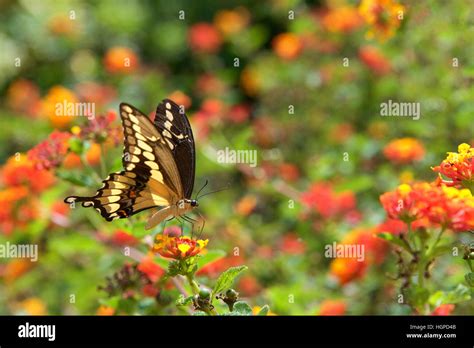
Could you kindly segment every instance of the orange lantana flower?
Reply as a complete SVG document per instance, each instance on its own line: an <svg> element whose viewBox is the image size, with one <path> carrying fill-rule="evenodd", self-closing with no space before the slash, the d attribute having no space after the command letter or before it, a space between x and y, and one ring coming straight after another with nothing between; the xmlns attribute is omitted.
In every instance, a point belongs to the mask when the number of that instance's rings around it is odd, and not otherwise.
<svg viewBox="0 0 474 348"><path fill-rule="evenodd" d="M395 163L399 164L403 164L408 163L422 159L425 154L425 149L422 143L416 139L412 138L403 138L394 140L387 144L383 151L386 158Z"/></svg>
<svg viewBox="0 0 474 348"><path fill-rule="evenodd" d="M323 26L329 31L334 32L340 32L347 33L351 32L359 27L363 24L363 18L358 14L357 8L349 6L341 6L343 7L338 7L331 10L323 16L322 22Z"/></svg>
<svg viewBox="0 0 474 348"><path fill-rule="evenodd" d="M171 258L179 260L188 258L196 255L203 251L209 240L194 240L188 237L184 236L174 237L168 235L160 234L155 238L155 243L153 247L153 252L157 253L166 258Z"/></svg>
<svg viewBox="0 0 474 348"><path fill-rule="evenodd" d="M360 14L370 26L367 36L369 38L377 37L379 40L383 41L393 36L400 25L404 15L405 7L394 0L362 0L359 6L359 12Z"/></svg>
<svg viewBox="0 0 474 348"><path fill-rule="evenodd" d="M423 226L429 225L442 226L457 232L465 231L474 229L474 198L468 189L464 189L460 190L454 187L438 186L428 183L416 183L412 185L402 184L395 191L384 193L380 198L381 203L386 211L389 218L401 220L407 222L414 222L414 225Z"/></svg>
<svg viewBox="0 0 474 348"><path fill-rule="evenodd" d="M454 186L458 187L463 186L470 188L474 183L474 149L469 144L463 143L458 146L458 153L452 152L448 152L448 156L442 162L439 166L432 168L432 169L440 174L440 181L448 186ZM443 180L442 175L452 180Z"/></svg>

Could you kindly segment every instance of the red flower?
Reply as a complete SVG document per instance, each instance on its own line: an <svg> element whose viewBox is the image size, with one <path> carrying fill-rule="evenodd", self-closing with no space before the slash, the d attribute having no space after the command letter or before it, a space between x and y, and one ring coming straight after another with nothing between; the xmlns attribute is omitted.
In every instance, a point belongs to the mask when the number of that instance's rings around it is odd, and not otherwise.
<svg viewBox="0 0 474 348"><path fill-rule="evenodd" d="M198 135L204 138L208 136L210 130L214 125L219 123L223 115L225 110L225 106L222 101L216 99L212 99L210 98L205 100L202 104L200 109L193 117L193 121L196 126Z"/></svg>
<svg viewBox="0 0 474 348"><path fill-rule="evenodd" d="M291 234L287 234L282 237L281 244L280 248L283 253L291 254L295 255L304 254L304 253L306 249L305 243L294 233L289 233Z"/></svg>
<svg viewBox="0 0 474 348"><path fill-rule="evenodd" d="M113 138L112 140L113 144L117 145L122 141L121 136L116 140L118 134L114 134L114 129L120 129L119 124L113 125L113 124L117 117L116 113L114 111L110 111L105 115L98 115L89 121L85 126L81 128L77 128L80 138L85 139L93 140L98 143L102 143L106 140Z"/></svg>
<svg viewBox="0 0 474 348"><path fill-rule="evenodd" d="M439 186L427 183L416 183L412 185L403 184L399 186L397 190L385 193L381 195L380 200L389 217L393 219L398 219L407 223L412 221L414 226L440 225L457 232L466 231L474 229L474 199L471 193L468 189L459 190L453 187Z"/></svg>
<svg viewBox="0 0 474 348"><path fill-rule="evenodd" d="M218 51L222 43L222 40L219 32L211 25L207 23L201 22L203 23L198 23L192 26L189 31L188 38L189 43L192 49L198 52L207 53L214 53Z"/></svg>
<svg viewBox="0 0 474 348"><path fill-rule="evenodd" d="M445 304L438 306L432 313L432 315L437 316L447 316L451 314L454 310L455 309L455 305L453 304Z"/></svg>
<svg viewBox="0 0 474 348"><path fill-rule="evenodd" d="M153 284L147 284L143 286L142 291L143 294L148 297L156 297L159 292L159 288L158 290Z"/></svg>
<svg viewBox="0 0 474 348"><path fill-rule="evenodd" d="M49 170L60 166L66 155L69 148L68 142L71 137L70 133L57 131L55 130L49 135L48 139L40 143L30 150L28 152L28 156L35 164L38 169L42 169Z"/></svg>
<svg viewBox="0 0 474 348"><path fill-rule="evenodd" d="M154 262L153 257L154 256L149 255L145 257L141 260L141 261L137 268L137 269L148 277L148 279L154 283L158 281L165 273L165 269L164 271L157 263Z"/></svg>
<svg viewBox="0 0 474 348"><path fill-rule="evenodd" d="M116 230L113 234L111 238L111 242L119 246L132 246L136 245L139 241L136 237L125 231L121 230Z"/></svg>
<svg viewBox="0 0 474 348"><path fill-rule="evenodd" d="M343 315L346 313L347 305L344 300L326 300L321 303L320 307L319 312L318 314L324 316L332 316Z"/></svg>
<svg viewBox="0 0 474 348"><path fill-rule="evenodd" d="M38 169L35 164L24 154L17 154L17 155L10 157L0 172L0 177L4 184L8 186L19 186L24 185L31 189L34 193L39 193L50 187L55 181L53 174L48 171Z"/></svg>
<svg viewBox="0 0 474 348"><path fill-rule="evenodd" d="M204 74L199 76L198 80L196 82L196 88L195 93L201 96L206 96L204 97L212 96L216 97L223 94L226 91L227 87L224 81L223 81L216 76L212 74Z"/></svg>
<svg viewBox="0 0 474 348"><path fill-rule="evenodd" d="M399 220L393 219L387 219L386 221L381 224L377 226L377 233L382 233L387 232L396 235L398 235L407 231L407 225L403 222Z"/></svg>
<svg viewBox="0 0 474 348"><path fill-rule="evenodd" d="M223 257L216 260L202 267L197 273L198 276L205 275L210 277L214 277L231 267L237 266L242 264L245 262L241 256L230 256L228 257Z"/></svg>
<svg viewBox="0 0 474 348"><path fill-rule="evenodd" d="M37 202L34 199L28 200L29 192L27 188L23 186L15 186L13 187L9 187L1 191L0 192L0 231L7 235L12 233L15 229L20 230L24 228L26 224L34 219L38 216Z"/></svg>
<svg viewBox="0 0 474 348"><path fill-rule="evenodd" d="M392 71L391 62L375 47L371 46L365 46L360 48L359 53L359 57L362 62L371 70L378 75L384 75Z"/></svg>
<svg viewBox="0 0 474 348"><path fill-rule="evenodd" d="M247 105L243 104L239 104L231 107L228 114L228 118L234 123L239 124L244 122L249 119L250 115L250 107Z"/></svg>
<svg viewBox="0 0 474 348"><path fill-rule="evenodd" d="M238 284L238 288L243 296L253 296L259 293L262 289L262 288L258 281L254 276L250 275L244 275L239 279Z"/></svg>
<svg viewBox="0 0 474 348"><path fill-rule="evenodd" d="M51 221L55 224L63 227L68 226L69 222L68 216L71 210L68 205L64 204L64 202L62 201L57 201L52 204L51 209L50 215L51 217Z"/></svg>
<svg viewBox="0 0 474 348"><path fill-rule="evenodd" d="M354 211L356 207L355 195L349 191L339 193L335 192L330 184L326 183L316 183L311 186L309 190L301 195L301 199L302 203L319 214L322 218L327 219L346 216Z"/></svg>
<svg viewBox="0 0 474 348"><path fill-rule="evenodd" d="M288 182L293 182L299 179L300 175L300 172L297 166L291 163L281 163L279 167L279 173L282 179Z"/></svg>
<svg viewBox="0 0 474 348"><path fill-rule="evenodd" d="M419 219L423 216L417 203L419 199L428 188L429 184L425 184L417 185L414 191L411 186L407 184L402 184L394 191L385 193L380 196L380 200L390 219L399 219L403 221L411 221Z"/></svg>

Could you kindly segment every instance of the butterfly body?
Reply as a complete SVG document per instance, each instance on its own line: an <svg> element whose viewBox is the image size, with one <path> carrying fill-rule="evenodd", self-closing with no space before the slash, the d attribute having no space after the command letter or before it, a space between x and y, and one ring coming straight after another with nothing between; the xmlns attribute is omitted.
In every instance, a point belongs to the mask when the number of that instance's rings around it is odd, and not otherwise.
<svg viewBox="0 0 474 348"><path fill-rule="evenodd" d="M150 229L169 217L179 217L188 213L198 206L197 200L190 199L194 185L195 163L195 155L194 142L191 128L186 116L175 103L170 100L165 99L158 106L155 117L154 123L143 113L129 104L124 103L120 104L120 115L124 131L124 154L122 159L124 170L120 172L112 173L103 181L103 185L94 196L88 197L70 196L65 199L65 203L81 202L83 207L93 207L108 221L123 218L127 218L143 210L154 208L159 208L156 212L152 214L147 223L146 229Z"/></svg>

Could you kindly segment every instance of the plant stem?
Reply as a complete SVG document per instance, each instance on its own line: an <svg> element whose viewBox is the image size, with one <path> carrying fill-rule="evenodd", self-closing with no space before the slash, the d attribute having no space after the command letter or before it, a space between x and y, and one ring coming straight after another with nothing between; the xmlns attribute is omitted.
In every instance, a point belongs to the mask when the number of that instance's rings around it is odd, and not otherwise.
<svg viewBox="0 0 474 348"><path fill-rule="evenodd" d="M101 153L100 160L101 176L104 177L106 176L106 171L105 154L105 148L103 142L100 143L100 147Z"/></svg>
<svg viewBox="0 0 474 348"><path fill-rule="evenodd" d="M433 244L429 247L429 249L427 253L428 259L431 255L431 254L434 250L437 245L441 239L442 236L445 230L445 227L442 227L442 228L436 239Z"/></svg>
<svg viewBox="0 0 474 348"><path fill-rule="evenodd" d="M193 293L193 294L198 295L200 291L200 288L198 284L194 279L193 275L191 274L187 274L186 277L192 289Z"/></svg>
<svg viewBox="0 0 474 348"><path fill-rule="evenodd" d="M100 183L102 180L101 176L97 173L97 172L87 161L84 157L84 155L80 155L80 160L82 165L91 172L96 180L96 181Z"/></svg>

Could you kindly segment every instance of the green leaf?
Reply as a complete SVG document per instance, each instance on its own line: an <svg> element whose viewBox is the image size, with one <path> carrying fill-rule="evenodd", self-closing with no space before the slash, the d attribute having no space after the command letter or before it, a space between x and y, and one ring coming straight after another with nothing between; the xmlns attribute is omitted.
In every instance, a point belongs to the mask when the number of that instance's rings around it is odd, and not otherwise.
<svg viewBox="0 0 474 348"><path fill-rule="evenodd" d="M252 309L247 303L242 301L239 301L234 304L233 312L231 312L235 315L245 315L249 316L252 315Z"/></svg>
<svg viewBox="0 0 474 348"><path fill-rule="evenodd" d="M200 256L197 260L197 262L198 270L205 266L206 265L220 258L224 257L226 253L222 250L210 250L204 255L198 255Z"/></svg>
<svg viewBox="0 0 474 348"><path fill-rule="evenodd" d="M185 297L181 295L176 301L175 304L178 306L184 306L192 302L193 298L193 296L192 295L187 297Z"/></svg>
<svg viewBox="0 0 474 348"><path fill-rule="evenodd" d="M269 306L268 305L264 305L257 314L259 316L264 316L268 315L269 310Z"/></svg>
<svg viewBox="0 0 474 348"><path fill-rule="evenodd" d="M122 297L118 295L105 299L100 299L99 302L102 305L116 309L118 306L121 298Z"/></svg>
<svg viewBox="0 0 474 348"><path fill-rule="evenodd" d="M428 290L417 285L414 285L407 290L407 295L409 303L416 307L423 307L428 300L430 296L429 292Z"/></svg>
<svg viewBox="0 0 474 348"><path fill-rule="evenodd" d="M337 186L336 189L338 192L345 191L351 191L356 193L364 191L373 187L373 179L371 176L365 175L361 176L355 177L351 180Z"/></svg>
<svg viewBox="0 0 474 348"><path fill-rule="evenodd" d="M248 269L248 267L243 265L244 266L232 267L223 272L219 277L213 290L211 298L214 298L214 295L226 290L231 287L233 283L235 278L242 272Z"/></svg>
<svg viewBox="0 0 474 348"><path fill-rule="evenodd" d="M452 245L448 245L444 244L446 245L439 245L434 248L429 254L428 257L433 258L449 253L452 249Z"/></svg>
<svg viewBox="0 0 474 348"><path fill-rule="evenodd" d="M469 272L471 273L467 273L465 276L466 281L470 287L474 287L474 272Z"/></svg>
<svg viewBox="0 0 474 348"><path fill-rule="evenodd" d="M447 292L443 291L438 291L431 295L429 299L429 302L432 306L437 307L443 304L455 304L461 302L467 301L471 299L470 290L469 288L462 284L459 284L456 289Z"/></svg>
<svg viewBox="0 0 474 348"><path fill-rule="evenodd" d="M154 260L155 264L156 263L164 269L166 270L168 268L170 261L170 260L160 257L155 257Z"/></svg>
<svg viewBox="0 0 474 348"><path fill-rule="evenodd" d="M91 177L84 174L74 173L73 172L61 171L57 170L59 171L56 171L56 176L62 179L75 185L86 187L88 187L92 186L94 182Z"/></svg>
<svg viewBox="0 0 474 348"><path fill-rule="evenodd" d="M408 247L404 244L402 240L393 234L388 232L383 232L376 235L378 236L378 237L390 242L391 243L400 247L409 252L409 251Z"/></svg>

